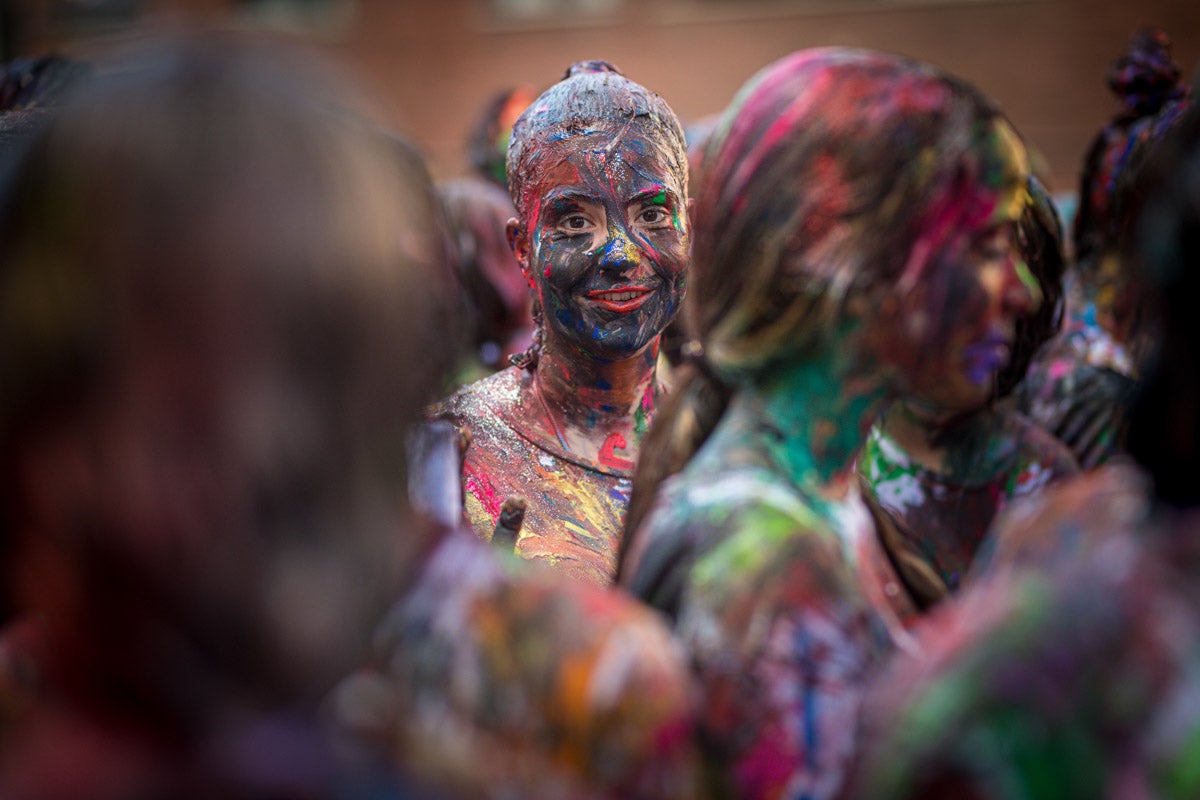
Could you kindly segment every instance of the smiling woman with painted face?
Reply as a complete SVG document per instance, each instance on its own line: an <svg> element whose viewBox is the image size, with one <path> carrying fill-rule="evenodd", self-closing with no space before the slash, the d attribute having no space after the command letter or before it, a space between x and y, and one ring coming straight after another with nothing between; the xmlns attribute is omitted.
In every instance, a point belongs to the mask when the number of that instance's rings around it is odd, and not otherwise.
<svg viewBox="0 0 1200 800"><path fill-rule="evenodd" d="M508 236L532 291L539 328L534 347L514 359L513 367L459 391L436 408L433 415L467 428L471 435L463 470L465 514L478 535L490 538L505 499L521 495L528 504L516 550L522 557L543 561L580 578L606 586L615 574L616 552L639 446L653 416L662 389L655 376L659 339L682 301L688 263L687 164L682 126L665 102L605 62L577 63L517 119L508 153L509 188L519 216L508 223Z"/></svg>

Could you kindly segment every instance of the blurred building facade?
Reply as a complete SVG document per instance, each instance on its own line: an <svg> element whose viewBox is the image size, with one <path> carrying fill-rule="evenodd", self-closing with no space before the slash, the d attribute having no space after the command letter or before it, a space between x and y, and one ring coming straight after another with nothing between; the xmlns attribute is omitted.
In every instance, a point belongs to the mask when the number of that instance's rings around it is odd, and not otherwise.
<svg viewBox="0 0 1200 800"><path fill-rule="evenodd" d="M824 45L862 46L897 52L930 61L970 80L1000 103L1038 154L1035 161L1055 192L1074 190L1087 141L1117 108L1103 81L1106 68L1138 26L1159 25L1173 38L1175 59L1190 76L1200 67L1200 2L1194 0L837 0L10 0L0 37L8 56L54 51L86 57L109 40L137 34L147 26L198 16L300 39L348 63L382 99L384 120L409 136L426 152L437 177L460 175L467 169L465 146L468 133L486 101L503 88L523 84L543 88L556 80L571 61L593 58L609 59L630 77L661 93L686 123L720 110L740 85L761 66L797 48Z"/></svg>

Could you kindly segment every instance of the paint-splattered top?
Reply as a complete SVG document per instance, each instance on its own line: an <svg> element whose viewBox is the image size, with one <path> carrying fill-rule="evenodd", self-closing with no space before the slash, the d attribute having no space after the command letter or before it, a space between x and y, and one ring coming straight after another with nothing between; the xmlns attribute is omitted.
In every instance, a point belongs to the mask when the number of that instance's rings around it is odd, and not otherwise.
<svg viewBox="0 0 1200 800"><path fill-rule="evenodd" d="M679 649L657 617L623 595L582 584L500 553L460 531L447 535L422 568L419 579L392 610L379 632L376 665L348 679L335 695L343 724L358 747L373 750L438 797L520 797L684 799L698 796L698 767L692 743L689 680Z"/></svg>
<svg viewBox="0 0 1200 800"><path fill-rule="evenodd" d="M607 441L595 461L566 449L536 401L531 386L533 374L515 366L460 390L433 409L433 415L468 429L472 440L465 455L463 475L465 510L469 523L481 539L490 540L502 503L514 494L525 498L528 508L516 548L518 555L543 562L597 585L611 585L616 573L616 555L630 493L635 458L624 439Z"/></svg>
<svg viewBox="0 0 1200 800"><path fill-rule="evenodd" d="M913 460L878 424L872 428L857 463L858 471L883 507L900 519L898 546L928 564L951 592L957 590L996 515L1013 499L1037 493L1052 481L1078 472L1074 459L1063 445L1023 416L1014 412L982 412L995 416L985 454L958 456L981 463L982 471L968 478L934 472Z"/></svg>

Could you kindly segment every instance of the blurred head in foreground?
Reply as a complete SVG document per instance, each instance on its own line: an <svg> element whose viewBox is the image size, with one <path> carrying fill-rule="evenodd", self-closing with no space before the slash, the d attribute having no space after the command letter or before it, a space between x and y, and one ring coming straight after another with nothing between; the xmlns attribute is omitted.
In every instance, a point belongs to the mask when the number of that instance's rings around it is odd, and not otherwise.
<svg viewBox="0 0 1200 800"><path fill-rule="evenodd" d="M405 559L404 433L438 376L440 303L426 274L445 270L431 186L419 159L347 110L356 100L345 85L302 60L227 38L197 38L143 46L106 65L66 104L5 191L0 244L0 457L4 475L3 522L14 551L9 572L19 607L38 616L50 645L45 680L72 704L107 719L142 718L177 745L208 726L232 697L238 705L309 707L357 657Z"/></svg>
<svg viewBox="0 0 1200 800"><path fill-rule="evenodd" d="M533 334L532 299L520 265L508 244L505 225L515 212L507 192L490 182L474 177L439 183L438 190L446 209L447 221L456 244L456 276L465 294L470 315L473 355L488 372L508 366L508 356L527 349Z"/></svg>

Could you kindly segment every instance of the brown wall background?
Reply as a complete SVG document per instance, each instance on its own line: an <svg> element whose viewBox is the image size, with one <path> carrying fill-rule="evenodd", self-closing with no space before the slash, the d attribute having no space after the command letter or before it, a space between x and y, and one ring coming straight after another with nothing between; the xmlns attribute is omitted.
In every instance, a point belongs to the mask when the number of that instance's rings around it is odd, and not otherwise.
<svg viewBox="0 0 1200 800"><path fill-rule="evenodd" d="M847 45L884 49L931 61L973 82L1000 103L1041 157L1054 191L1073 190L1086 143L1116 108L1104 82L1104 70L1136 28L1150 23L1165 28L1173 40L1176 60L1190 77L1200 66L1200 0L942 0L611 0L609 12L525 21L501 14L493 0L354 0L328 4L320 20L293 34L350 65L380 96L387 121L416 141L428 155L436 177L448 177L465 172L464 146L467 132L487 99L504 87L529 83L540 89L555 81L570 62L593 57L612 61L631 77L663 95L685 122L720 110L744 80L766 63L798 48L823 45ZM64 30L54 13L66 0L26 0L18 17L18 51L31 52L53 48L85 55L97 44L95 31ZM185 12L245 23L247 13L232 0L143 0L137 19L161 21Z"/></svg>

